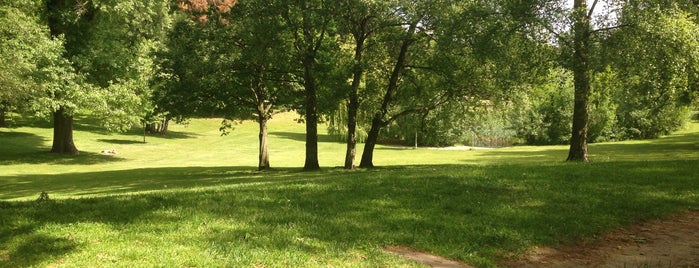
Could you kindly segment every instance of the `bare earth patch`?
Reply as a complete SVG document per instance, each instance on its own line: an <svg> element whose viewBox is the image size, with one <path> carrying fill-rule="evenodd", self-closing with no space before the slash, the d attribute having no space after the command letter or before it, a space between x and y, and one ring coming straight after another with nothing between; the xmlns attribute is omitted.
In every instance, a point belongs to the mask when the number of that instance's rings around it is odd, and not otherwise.
<svg viewBox="0 0 699 268"><path fill-rule="evenodd" d="M601 268L618 267L664 267L699 268L699 211L680 214L664 220L655 220L632 226L608 232L594 242L584 242L554 247L536 247L518 258L501 262L500 267L522 267L526 268L541 267L557 268L580 267L597 267ZM462 263L402 246L385 247L385 250L431 267L452 268L472 268L468 264Z"/></svg>
<svg viewBox="0 0 699 268"><path fill-rule="evenodd" d="M473 267L466 264L451 260L442 257L419 251L407 247L397 246L388 247L383 250L396 254L404 258L412 260L430 267L441 268L471 268Z"/></svg>
<svg viewBox="0 0 699 268"><path fill-rule="evenodd" d="M502 263L502 266L511 267L699 267L699 211L681 214L664 220L655 220L609 232L605 234L596 242L565 245L554 248L549 247L535 248L520 258Z"/></svg>

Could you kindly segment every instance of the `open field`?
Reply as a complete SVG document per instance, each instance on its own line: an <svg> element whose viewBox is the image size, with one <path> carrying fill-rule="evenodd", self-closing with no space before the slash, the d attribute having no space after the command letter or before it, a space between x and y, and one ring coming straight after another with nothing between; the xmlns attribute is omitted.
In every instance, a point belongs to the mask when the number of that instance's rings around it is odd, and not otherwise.
<svg viewBox="0 0 699 268"><path fill-rule="evenodd" d="M302 172L304 142L303 125L293 123L294 114L281 114L270 123L270 152L273 171L256 172L257 159L257 126L252 123L239 124L230 136L220 137L217 119L193 120L188 126L174 125L168 137L147 136L145 145L141 133L109 134L81 120L76 127L75 141L82 154L70 157L48 154L52 130L45 123L0 131L0 267L50 266L55 267L135 267L152 266L179 267L388 267L417 265L382 251L383 247L400 246L414 248L483 267L494 266L500 259L521 253L536 245L549 245L596 238L601 232L649 219L668 217L681 211L699 210L699 122L688 129L658 140L595 144L590 146L591 163L565 163L567 146L524 147L461 151L378 147L375 156L376 169L347 171L335 167L343 164L344 145L321 135L320 154L321 172ZM50 201L36 202L41 190L49 193ZM98 154L104 149L116 149L120 154L110 156Z"/></svg>

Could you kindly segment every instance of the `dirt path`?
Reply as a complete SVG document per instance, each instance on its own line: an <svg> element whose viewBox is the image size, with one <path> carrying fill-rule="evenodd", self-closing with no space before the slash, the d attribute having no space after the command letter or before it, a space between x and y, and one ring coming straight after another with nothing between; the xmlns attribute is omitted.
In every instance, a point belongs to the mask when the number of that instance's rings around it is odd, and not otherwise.
<svg viewBox="0 0 699 268"><path fill-rule="evenodd" d="M699 211L678 215L666 220L656 220L610 232L604 235L600 242L589 244L566 245L556 248L536 248L518 260L503 263L503 266L516 267L631 267L699 267Z"/></svg>
<svg viewBox="0 0 699 268"><path fill-rule="evenodd" d="M388 247L383 250L396 254L404 258L412 260L430 267L441 268L474 268L466 264L447 259L442 257L419 251L410 248L399 246L394 246L392 247Z"/></svg>
<svg viewBox="0 0 699 268"><path fill-rule="evenodd" d="M699 211L681 214L664 220L655 220L606 233L596 242L565 245L554 248L548 247L536 248L518 259L502 262L500 266L529 268L538 267L560 268L577 267L598 267L602 268L615 267L668 267L699 268ZM404 247L387 247L385 250L426 265L432 267L457 268L471 268L468 264L460 263L437 256Z"/></svg>

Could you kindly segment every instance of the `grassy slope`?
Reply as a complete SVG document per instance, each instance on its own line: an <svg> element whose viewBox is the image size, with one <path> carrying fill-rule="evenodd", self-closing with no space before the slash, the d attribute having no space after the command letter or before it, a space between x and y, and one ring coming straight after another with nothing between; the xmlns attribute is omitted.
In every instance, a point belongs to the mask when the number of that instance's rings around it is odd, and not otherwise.
<svg viewBox="0 0 699 268"><path fill-rule="evenodd" d="M51 129L41 125L0 131L0 201L0 250L0 266L154 266L324 266L407 266L414 265L381 251L381 246L404 245L484 266L494 265L498 258L523 251L534 245L551 244L587 238L611 228L688 209L699 209L699 124L692 124L693 128L659 140L590 145L592 164L565 163L566 146L524 147L493 150L451 151L378 147L375 164L383 167L371 170L345 171L334 167L343 163L344 146L322 135L320 147L322 171L309 173L298 172L303 163L303 126L292 122L293 114L281 114L271 124L271 158L275 171L256 172L256 125L248 123L238 126L231 136L221 137L217 131L219 120L195 120L187 127L173 125L171 137L148 137L145 145L140 134L110 135L88 125L78 125L74 140L83 153L71 158L44 153L49 149ZM36 203L39 191L47 191L53 201ZM98 155L99 150L115 148L121 153L115 156Z"/></svg>

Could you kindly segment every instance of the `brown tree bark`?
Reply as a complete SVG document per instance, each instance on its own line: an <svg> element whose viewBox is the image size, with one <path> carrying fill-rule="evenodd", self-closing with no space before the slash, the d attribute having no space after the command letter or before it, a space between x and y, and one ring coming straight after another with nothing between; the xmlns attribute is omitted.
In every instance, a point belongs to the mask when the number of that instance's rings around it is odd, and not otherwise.
<svg viewBox="0 0 699 268"><path fill-rule="evenodd" d="M587 138L589 119L590 78L589 55L589 41L591 32L590 17L585 0L575 0L574 3L574 55L572 60L575 92L574 95L574 107L572 133L567 161L577 161L588 162Z"/></svg>
<svg viewBox="0 0 699 268"><path fill-rule="evenodd" d="M270 164L268 148L268 132L267 125L269 117L267 115L267 111L262 103L258 108L258 113L259 135L259 153L258 170L262 171L270 168Z"/></svg>
<svg viewBox="0 0 699 268"><path fill-rule="evenodd" d="M149 133L153 134L166 135L168 131L169 123L170 119L168 118L164 118L161 122L155 123L150 123L146 124L146 131Z"/></svg>
<svg viewBox="0 0 699 268"><path fill-rule="evenodd" d="M2 109L0 109L0 127L8 127L8 125L6 121L6 112L4 108Z"/></svg>
<svg viewBox="0 0 699 268"><path fill-rule="evenodd" d="M370 168L374 167L373 162L373 154L378 138L380 130L383 125L381 118L381 116L377 113L372 121L372 125L367 137L361 159L360 164L360 168Z"/></svg>
<svg viewBox="0 0 699 268"><path fill-rule="evenodd" d="M348 131L347 136L347 146L344 165L344 169L354 169L354 162L356 155L356 151L357 137L356 133L357 119L357 115L359 107L358 95L357 91L353 90L350 94L349 102L347 106L348 108L348 120L347 127Z"/></svg>
<svg viewBox="0 0 699 268"><path fill-rule="evenodd" d="M303 63L304 67L305 104L306 134L306 143L305 147L306 151L305 157L304 170L316 170L320 169L318 157L318 135L317 124L318 120L317 105L317 86L314 73L315 63L315 56L307 55L304 59Z"/></svg>
<svg viewBox="0 0 699 268"><path fill-rule="evenodd" d="M69 154L76 154L79 152L75 145L73 141L73 116L68 115L64 112L64 108L61 108L54 112L54 124L53 143L51 151L52 153Z"/></svg>
<svg viewBox="0 0 699 268"><path fill-rule="evenodd" d="M344 166L345 169L354 169L354 160L356 156L356 149L357 137L356 132L357 120L357 116L360 104L359 101L359 88L364 72L362 65L364 48L364 43L370 32L369 25L370 18L364 18L359 24L357 29L353 33L355 41L354 68L353 73L353 78L351 88L349 95L349 102L347 105L348 110L347 135L347 147Z"/></svg>
<svg viewBox="0 0 699 268"><path fill-rule="evenodd" d="M360 163L360 167L365 168L369 168L374 167L373 162L373 153L381 128L391 122L383 122L388 112L388 108L393 98L394 93L398 86L398 82L401 75L404 70L408 60L407 55L409 48L413 41L411 37L416 32L417 23L413 23L408 30L408 35L402 42L401 48L389 80L380 110L373 116L371 129L368 134Z"/></svg>

